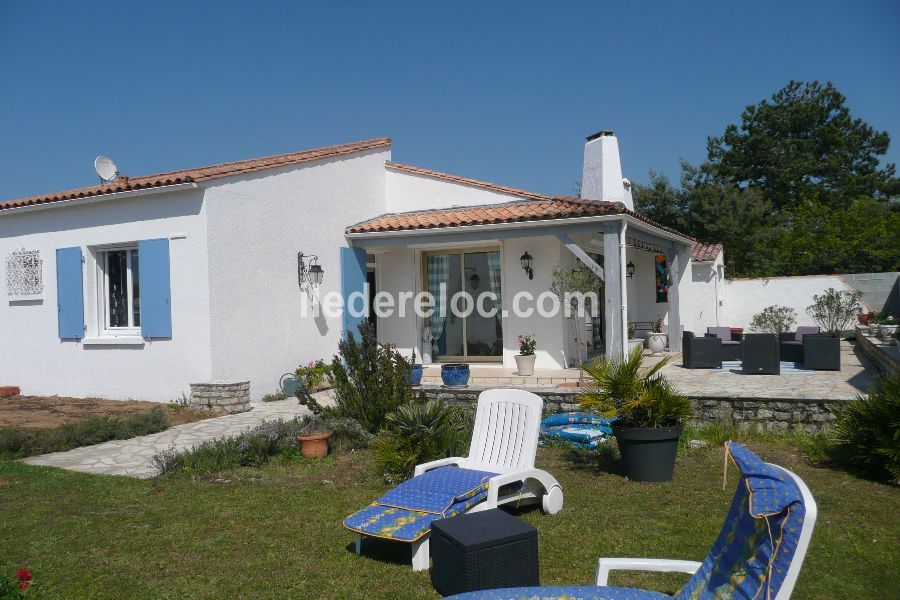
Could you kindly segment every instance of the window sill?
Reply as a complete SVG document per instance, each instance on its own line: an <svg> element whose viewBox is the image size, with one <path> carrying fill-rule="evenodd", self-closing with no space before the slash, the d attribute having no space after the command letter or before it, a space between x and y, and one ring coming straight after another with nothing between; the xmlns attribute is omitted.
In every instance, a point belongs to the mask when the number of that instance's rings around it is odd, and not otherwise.
<svg viewBox="0 0 900 600"><path fill-rule="evenodd" d="M89 346L110 345L123 346L142 346L145 344L145 340L139 336L108 336L104 337L94 337L84 338L82 341L82 345Z"/></svg>

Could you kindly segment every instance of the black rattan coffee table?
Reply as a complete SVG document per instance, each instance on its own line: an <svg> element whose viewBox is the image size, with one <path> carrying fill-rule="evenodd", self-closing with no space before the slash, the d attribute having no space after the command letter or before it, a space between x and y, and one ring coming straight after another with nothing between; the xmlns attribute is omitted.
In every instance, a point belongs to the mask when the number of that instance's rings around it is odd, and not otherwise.
<svg viewBox="0 0 900 600"><path fill-rule="evenodd" d="M432 584L438 592L445 596L471 591L490 589L539 585L538 542L536 529L498 508L435 521L431 524L430 551L432 560L431 573Z"/></svg>

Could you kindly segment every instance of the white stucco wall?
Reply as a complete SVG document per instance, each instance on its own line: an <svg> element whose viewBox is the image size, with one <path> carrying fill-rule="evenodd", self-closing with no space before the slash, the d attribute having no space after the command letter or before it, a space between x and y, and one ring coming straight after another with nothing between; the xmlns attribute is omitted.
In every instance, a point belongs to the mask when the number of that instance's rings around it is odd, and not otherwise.
<svg viewBox="0 0 900 600"><path fill-rule="evenodd" d="M251 396L257 398L276 389L281 374L293 371L299 363L318 358L330 358L336 351L341 332L341 319L301 317L301 293L297 281L297 253L316 254L325 272L320 294L340 290L339 248L346 246L344 231L347 226L385 212L385 161L390 159L390 152L381 149L215 181L206 190L209 226L209 283L211 306L212 377L251 380Z"/></svg>
<svg viewBox="0 0 900 600"><path fill-rule="evenodd" d="M691 262L690 281L688 296L682 307L682 317L685 330L691 331L697 334L705 333L707 327L724 326L729 325L722 320L724 313L724 295L725 285L722 257L721 252L714 262Z"/></svg>
<svg viewBox="0 0 900 600"><path fill-rule="evenodd" d="M535 312L531 317L516 317L512 310L513 295L521 291L530 292L535 298L552 286L552 267L568 259L562 252L563 248L556 238L543 236L516 238L502 241L487 239L479 243L479 247L499 247L501 254L501 280L503 309L508 312L503 321L503 354L502 367L515 368L514 355L518 353L516 336L530 334L537 339L536 368L561 368L564 364L564 353L573 352L565 335L566 320L561 316L546 318ZM376 250L376 283L379 291L386 291L395 295L399 291L422 291L421 258L423 251L439 251L441 247L420 242L412 247L392 247ZM378 320L379 341L394 344L405 355L409 355L416 347L418 360L422 360L421 321L411 314L412 302L407 317L401 319L397 313ZM526 250L535 258L534 280L529 280L521 267L519 258ZM443 247L457 250L462 246L450 244ZM533 305L524 301L521 307L526 308Z"/></svg>
<svg viewBox="0 0 900 600"><path fill-rule="evenodd" d="M530 334L537 340L535 368L564 368L574 350L574 335L569 339L567 332L571 326L562 314L552 317L541 316L537 311L529 317L519 317L513 314L512 307L513 296L520 291L530 292L535 298L551 289L553 266L571 264L571 255L554 236L512 238L504 241L502 255L504 308L510 314L503 322L504 348L504 367L515 368L515 356L518 352L516 336ZM521 266L520 258L526 250L534 259L534 278L530 281ZM549 311L550 305L549 300L545 305Z"/></svg>
<svg viewBox="0 0 900 600"><path fill-rule="evenodd" d="M668 303L656 303L655 254L630 247L626 249L626 264L631 261L635 266L635 273L633 277L626 280L628 312L628 320L632 322L653 322L660 318L667 323L668 311Z"/></svg>
<svg viewBox="0 0 900 600"><path fill-rule="evenodd" d="M384 170L386 175L387 197L386 211L391 213L460 206L472 206L521 200L518 196L503 194L477 187L398 170L388 167Z"/></svg>
<svg viewBox="0 0 900 600"><path fill-rule="evenodd" d="M8 302L5 277L0 277L0 343L2 347L0 382L21 387L24 394L170 401L189 391L187 383L211 377L206 240L206 218L202 189L107 200L83 205L64 205L26 212L4 211L0 216L0 257L4 258L13 250L23 248L41 250L44 288L42 301ZM98 335L99 323L93 246L130 242L161 237L170 237L172 339L153 340L137 346L90 346L80 342L58 339L55 253L58 248L80 246L86 261L84 271L85 317L89 338Z"/></svg>
<svg viewBox="0 0 900 600"><path fill-rule="evenodd" d="M853 289L838 275L825 275L823 276L802 276L728 280L725 286L724 317L723 325L748 328L753 316L766 307L773 305L787 306L793 308L797 314L797 326L816 325L806 312L806 308L812 304L814 295L823 293L826 289L831 288L841 291Z"/></svg>

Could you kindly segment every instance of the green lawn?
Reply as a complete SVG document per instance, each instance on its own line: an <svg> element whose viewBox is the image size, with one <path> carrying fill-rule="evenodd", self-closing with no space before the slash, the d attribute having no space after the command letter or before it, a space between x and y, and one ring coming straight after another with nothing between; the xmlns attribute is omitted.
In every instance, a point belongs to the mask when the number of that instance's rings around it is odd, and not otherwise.
<svg viewBox="0 0 900 600"><path fill-rule="evenodd" d="M374 473L369 452L337 455L318 462L299 459L277 461L261 468L235 470L204 480L177 477L154 481L87 475L0 461L0 572L11 576L24 564L34 572L34 597L230 598L234 597L437 598L426 573L413 573L409 565L409 546L367 539L361 559L352 553L353 535L340 525L343 518L378 497L387 488ZM685 451L680 457L675 481L669 484L637 484L609 472L609 465L577 461L565 450L540 450L537 464L557 476L566 491L565 507L559 515L548 518L535 509L524 509L519 516L539 529L542 584L592 584L598 556L640 556L703 559L720 527L736 482L732 468L728 491L722 491L722 448ZM819 519L794 598L891 597L900 587L900 490L861 480L839 471L813 467L784 447L759 442L750 445L764 457L796 470L807 482L820 505ZM648 587L672 593L683 580L680 575L614 574L612 584Z"/></svg>

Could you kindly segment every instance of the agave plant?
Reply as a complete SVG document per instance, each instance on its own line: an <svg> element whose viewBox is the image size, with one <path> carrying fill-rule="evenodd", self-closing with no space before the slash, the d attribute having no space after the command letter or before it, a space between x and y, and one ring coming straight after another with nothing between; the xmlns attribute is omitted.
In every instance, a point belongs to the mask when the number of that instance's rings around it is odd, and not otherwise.
<svg viewBox="0 0 900 600"><path fill-rule="evenodd" d="M624 361L604 357L593 360L585 366L585 372L589 378L589 389L578 397L582 409L599 412L606 418L618 418L623 425L629 427L650 428L667 427L680 424L692 416L691 402L659 371L669 362L669 356L642 373L643 350L637 346Z"/></svg>
<svg viewBox="0 0 900 600"><path fill-rule="evenodd" d="M900 376L895 375L891 377L878 377L867 398L859 395L855 401L837 403L833 409L836 418L832 425L839 450L850 463L870 477L900 481Z"/></svg>

